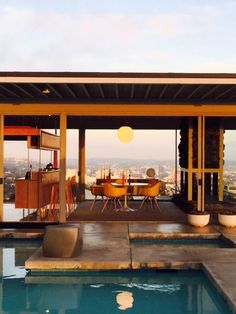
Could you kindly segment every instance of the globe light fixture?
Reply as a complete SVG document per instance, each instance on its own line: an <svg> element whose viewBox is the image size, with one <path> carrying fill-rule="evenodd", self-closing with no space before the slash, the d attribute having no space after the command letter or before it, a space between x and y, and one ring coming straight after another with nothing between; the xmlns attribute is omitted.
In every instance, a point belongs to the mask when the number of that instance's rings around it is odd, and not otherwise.
<svg viewBox="0 0 236 314"><path fill-rule="evenodd" d="M132 128L128 126L123 126L118 129L118 137L121 142L127 143L133 140L134 136L134 132Z"/></svg>

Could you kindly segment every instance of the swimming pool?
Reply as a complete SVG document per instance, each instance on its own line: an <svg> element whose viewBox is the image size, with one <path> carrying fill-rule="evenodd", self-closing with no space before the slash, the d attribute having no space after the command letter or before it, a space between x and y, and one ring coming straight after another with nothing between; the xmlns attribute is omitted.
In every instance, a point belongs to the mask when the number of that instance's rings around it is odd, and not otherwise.
<svg viewBox="0 0 236 314"><path fill-rule="evenodd" d="M2 256L2 295L1 312L8 313L52 313L109 314L124 312L141 314L163 313L167 314L172 313L180 314L187 313L201 313L206 314L231 313L226 304L202 272L198 271L157 271L153 270L141 271L130 271L57 273L53 276L49 273L29 275L24 268L24 260L39 246L40 241L5 241L0 243L0 248Z"/></svg>

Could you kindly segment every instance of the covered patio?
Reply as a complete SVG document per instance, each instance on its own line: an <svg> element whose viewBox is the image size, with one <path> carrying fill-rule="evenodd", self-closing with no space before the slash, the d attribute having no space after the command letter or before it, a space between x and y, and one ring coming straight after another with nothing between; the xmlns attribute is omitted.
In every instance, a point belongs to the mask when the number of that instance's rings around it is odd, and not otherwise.
<svg viewBox="0 0 236 314"><path fill-rule="evenodd" d="M0 72L0 205L1 221L3 216L4 140L4 126L30 126L42 129L60 129L60 140L59 219L61 223L66 222L66 157L67 129L79 129L79 148L78 165L79 187L79 201L83 202L85 198L85 179L86 129L115 129L125 124L135 129L162 129L187 131L187 137L182 139L188 144L182 154L188 162L182 160L181 171L181 193L187 201L196 201L198 209L204 209L205 203L205 191L209 190L211 195L218 201L223 201L223 134L225 129L236 129L236 109L235 105L236 93L236 74L213 74L139 73L51 73L35 72L31 73L15 72ZM203 162L202 157L205 152L204 140L207 128L219 130L219 136L217 140L219 162L214 166L207 166L208 171L204 170L206 166ZM199 149L194 151L193 141L197 141ZM76 212L68 219L76 221ZM206 184L212 185L209 181L213 180L213 190ZM95 221L99 220L99 216L94 215ZM184 218L179 215L180 219L184 223ZM80 203L81 209L85 206Z"/></svg>

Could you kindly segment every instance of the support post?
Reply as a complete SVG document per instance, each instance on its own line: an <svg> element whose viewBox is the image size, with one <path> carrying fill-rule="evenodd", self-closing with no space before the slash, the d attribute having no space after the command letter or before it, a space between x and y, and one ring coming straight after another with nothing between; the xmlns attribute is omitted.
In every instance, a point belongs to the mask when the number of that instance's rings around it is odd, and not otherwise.
<svg viewBox="0 0 236 314"><path fill-rule="evenodd" d="M220 145L219 150L220 155L219 162L219 201L223 201L224 193L224 181L223 176L224 158L224 130L221 124L220 128L219 137L220 135L219 144Z"/></svg>
<svg viewBox="0 0 236 314"><path fill-rule="evenodd" d="M3 203L4 197L4 115L0 115L0 221L3 221L3 209L4 201Z"/></svg>
<svg viewBox="0 0 236 314"><path fill-rule="evenodd" d="M202 207L202 117L200 116L198 116L198 158L197 177L197 210L200 211L201 211Z"/></svg>
<svg viewBox="0 0 236 314"><path fill-rule="evenodd" d="M193 183L192 185L193 179L193 141L193 123L192 119L189 120L188 137L188 193L187 198L188 196L188 201L192 201L193 197Z"/></svg>
<svg viewBox="0 0 236 314"><path fill-rule="evenodd" d="M178 165L177 162L178 154L177 139L177 128L175 131L175 194L177 194L178 190L177 181L178 183L177 170Z"/></svg>
<svg viewBox="0 0 236 314"><path fill-rule="evenodd" d="M53 164L54 168L58 168L58 152L59 151L55 150L53 152ZM55 129L55 135L57 135L57 129Z"/></svg>
<svg viewBox="0 0 236 314"><path fill-rule="evenodd" d="M79 201L84 201L85 199L85 129L80 129L79 132Z"/></svg>
<svg viewBox="0 0 236 314"><path fill-rule="evenodd" d="M203 116L202 119L202 166L201 164L202 170L202 193L201 206L201 210L204 211L205 207L205 116Z"/></svg>
<svg viewBox="0 0 236 314"><path fill-rule="evenodd" d="M60 204L59 217L59 222L62 223L66 222L66 138L67 122L67 118L66 114L61 114L60 117L60 171L59 192L59 200Z"/></svg>

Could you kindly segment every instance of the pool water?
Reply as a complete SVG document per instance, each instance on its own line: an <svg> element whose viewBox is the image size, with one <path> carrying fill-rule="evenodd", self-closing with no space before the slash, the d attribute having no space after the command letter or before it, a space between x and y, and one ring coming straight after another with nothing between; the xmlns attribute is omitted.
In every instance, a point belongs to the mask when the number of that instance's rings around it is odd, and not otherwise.
<svg viewBox="0 0 236 314"><path fill-rule="evenodd" d="M184 239L184 238L175 239L171 238L158 238L154 239L146 238L135 238L130 240L131 243L138 244L145 244L149 245L156 244L177 247L175 246L186 247L197 247L195 246L211 248L209 247L218 248L230 248L235 247L230 242L220 238L221 239L211 239L191 238L193 239L188 238Z"/></svg>
<svg viewBox="0 0 236 314"><path fill-rule="evenodd" d="M126 271L57 273L52 276L50 273L35 273L31 275L24 270L24 251L26 260L31 252L39 247L40 243L32 241L22 243L14 242L0 243L0 250L3 258L2 269L1 291L2 299L0 313L30 313L97 314L129 313L140 314L185 314L189 313L214 314L231 313L226 304L203 273L199 271L157 271L153 270L141 271Z"/></svg>

